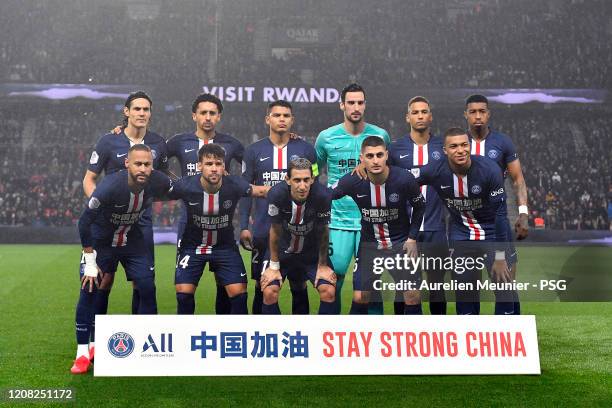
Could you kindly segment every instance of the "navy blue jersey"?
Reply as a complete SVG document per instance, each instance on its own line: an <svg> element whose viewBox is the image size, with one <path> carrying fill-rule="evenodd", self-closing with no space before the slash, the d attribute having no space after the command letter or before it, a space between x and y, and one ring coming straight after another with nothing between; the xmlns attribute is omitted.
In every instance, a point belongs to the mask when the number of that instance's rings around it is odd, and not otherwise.
<svg viewBox="0 0 612 408"><path fill-rule="evenodd" d="M313 257L317 257L320 244L318 226L330 224L331 194L329 190L318 182L314 182L305 202L299 203L292 199L289 185L284 182L278 184L269 190L267 197L268 205L268 213L272 224L281 224L283 232L279 244L279 253L306 254Z"/></svg>
<svg viewBox="0 0 612 408"><path fill-rule="evenodd" d="M418 169L425 165L446 159L443 149L443 139L432 135L426 145L418 145L411 139L410 134L390 144L388 148L389 155L388 164L410 170L416 178L418 175ZM426 208L423 222L420 227L420 231L444 231L445 227L443 215L443 204L435 190L425 185L421 186L421 193L426 201Z"/></svg>
<svg viewBox="0 0 612 408"><path fill-rule="evenodd" d="M104 171L107 175L125 169L125 161L129 148L134 145L122 130L121 134L116 134L112 133L106 134L99 139L90 158L88 169L98 175ZM151 148L153 157L153 168L165 172L168 167L168 155L165 141L162 137L155 133L147 131L143 140L143 143Z"/></svg>
<svg viewBox="0 0 612 408"><path fill-rule="evenodd" d="M507 176L507 164L518 159L516 149L512 141L507 135L494 131L490 129L489 133L483 140L477 141L470 136L471 152L471 156L483 156L495 161L501 170L504 178Z"/></svg>
<svg viewBox="0 0 612 408"><path fill-rule="evenodd" d="M164 197L170 188L172 182L164 173L153 170L149 179L144 189L138 193L132 192L128 185L128 170L121 170L105 177L99 184L89 199L88 204L79 221L79 231L83 247L93 246L95 240L95 245L108 245L114 247L122 247L135 240L142 240L143 234L138 221L143 213L150 207L155 197Z"/></svg>
<svg viewBox="0 0 612 408"><path fill-rule="evenodd" d="M451 216L450 239L454 241L477 240L496 240L496 221L499 214L503 217L503 210L505 201L504 182L502 175L494 161L478 156L471 156L471 165L466 176L459 176L453 173L447 160L431 164L420 169L420 174L417 180L420 184L425 184L434 188L447 207Z"/></svg>
<svg viewBox="0 0 612 408"><path fill-rule="evenodd" d="M207 193L201 184L199 175L182 178L175 182L168 196L172 199L181 199L187 211L187 224L181 237L181 248L190 249L195 249L196 254L212 253L213 248L235 246L235 242L232 221L236 206L240 198L251 195L251 185L238 176L224 176L220 190L213 194Z"/></svg>
<svg viewBox="0 0 612 408"><path fill-rule="evenodd" d="M195 133L184 133L175 135L167 141L168 158L176 157L180 164L182 177L191 176L201 173L197 170L198 156L198 151L205 143L205 141L197 137ZM226 134L220 133L216 133L214 139L209 140L208 143L213 143L218 144L225 149L225 169L229 172L232 160L235 160L238 164L242 164L244 148L238 139Z"/></svg>
<svg viewBox="0 0 612 408"><path fill-rule="evenodd" d="M288 164L292 159L301 158L308 159L312 164L316 163L316 154L313 146L301 139L289 139L288 144L281 148L276 147L268 137L254 143L246 148L242 165L243 177L249 184L258 185L273 186L285 180ZM267 215L267 206L265 200L257 200L255 204L253 231L253 237L265 237L269 235L270 221ZM250 210L250 201L245 201L240 207L240 229L248 229Z"/></svg>
<svg viewBox="0 0 612 408"><path fill-rule="evenodd" d="M357 175L346 174L332 188L332 198L336 199L347 195L353 198L361 213L361 242L376 242L378 249L389 249L397 244L402 245L409 238L416 239L419 231L425 209L425 202L414 176L407 170L390 165L387 180L381 185L374 184L368 179L363 180ZM413 216L411 220L407 213L407 204L413 206Z"/></svg>

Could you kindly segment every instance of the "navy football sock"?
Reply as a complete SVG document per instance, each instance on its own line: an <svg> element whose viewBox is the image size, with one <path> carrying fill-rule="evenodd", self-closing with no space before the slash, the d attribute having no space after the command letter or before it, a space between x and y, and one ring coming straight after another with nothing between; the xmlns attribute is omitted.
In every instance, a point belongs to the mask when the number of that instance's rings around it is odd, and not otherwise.
<svg viewBox="0 0 612 408"><path fill-rule="evenodd" d="M479 315L480 313L480 303L478 302L463 302L457 301L456 304L456 309L457 315Z"/></svg>
<svg viewBox="0 0 612 408"><path fill-rule="evenodd" d="M156 290L153 277L148 278L144 278L136 280L136 285L140 293L140 303L139 307L138 314L157 314Z"/></svg>
<svg viewBox="0 0 612 408"><path fill-rule="evenodd" d="M228 296L224 286L220 285L216 285L217 291L216 290L215 310L215 314L220 315L230 314L231 312L232 305L231 305L229 296Z"/></svg>
<svg viewBox="0 0 612 408"><path fill-rule="evenodd" d="M416 305L405 305L404 310L404 314L407 315L423 315L421 303Z"/></svg>
<svg viewBox="0 0 612 408"><path fill-rule="evenodd" d="M252 314L262 314L263 297L263 293L260 287L255 286L254 291L254 296L252 304Z"/></svg>
<svg viewBox="0 0 612 408"><path fill-rule="evenodd" d="M247 293L242 293L228 299L231 305L231 314L248 314L247 305L247 297L248 297Z"/></svg>
<svg viewBox="0 0 612 408"><path fill-rule="evenodd" d="M94 305L96 294L96 288L94 288L92 293L89 293L88 288L82 290L81 288L78 302L76 308L76 314L75 318L76 326L76 336L77 344L88 344L91 336L93 341L92 327L94 312Z"/></svg>
<svg viewBox="0 0 612 408"><path fill-rule="evenodd" d="M133 287L132 296L132 314L138 314L138 309L140 302L140 295L138 289L134 288Z"/></svg>
<svg viewBox="0 0 612 408"><path fill-rule="evenodd" d="M383 302L381 301L376 301L372 302L371 300L368 305L368 313L366 314L375 315L383 315L384 313L384 309Z"/></svg>
<svg viewBox="0 0 612 408"><path fill-rule="evenodd" d="M304 315L309 314L309 302L307 288L298 289L297 290L291 289L292 297L292 315Z"/></svg>
<svg viewBox="0 0 612 408"><path fill-rule="evenodd" d="M95 293L95 314L107 314L108 308L108 302L110 293L110 289L98 289Z"/></svg>
<svg viewBox="0 0 612 408"><path fill-rule="evenodd" d="M430 300L429 307L431 315L446 315L447 311L447 302L431 302Z"/></svg>
<svg viewBox="0 0 612 408"><path fill-rule="evenodd" d="M495 315L511 315L515 314L514 309L514 302L496 302L495 305Z"/></svg>
<svg viewBox="0 0 612 408"><path fill-rule="evenodd" d="M405 303L402 301L395 301L394 304L394 314L397 315L403 315L405 311L405 306L404 308Z"/></svg>
<svg viewBox="0 0 612 408"><path fill-rule="evenodd" d="M366 303L356 303L353 299L351 306L349 314L356 315L367 315L368 313L368 304Z"/></svg>
<svg viewBox="0 0 612 408"><path fill-rule="evenodd" d="M280 309L277 301L276 303L269 305L264 304L266 303L262 303L262 314L267 315L280 315Z"/></svg>
<svg viewBox="0 0 612 408"><path fill-rule="evenodd" d="M193 315L195 311L195 298L193 293L178 292L176 293L177 305L177 314Z"/></svg>
<svg viewBox="0 0 612 408"><path fill-rule="evenodd" d="M337 314L336 311L336 306L335 302L326 302L321 300L320 303L318 314L321 315L326 315Z"/></svg>

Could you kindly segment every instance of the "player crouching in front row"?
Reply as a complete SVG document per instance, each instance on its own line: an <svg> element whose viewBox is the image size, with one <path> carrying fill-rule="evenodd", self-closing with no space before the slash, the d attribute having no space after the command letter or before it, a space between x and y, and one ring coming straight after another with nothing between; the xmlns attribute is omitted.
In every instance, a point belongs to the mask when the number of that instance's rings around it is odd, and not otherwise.
<svg viewBox="0 0 612 408"><path fill-rule="evenodd" d="M150 208L154 198L164 197L171 185L170 179L164 174L152 169L153 159L151 148L142 144L136 144L129 149L125 163L126 170L122 170L106 176L92 194L84 211L79 220L79 230L83 251L81 266L81 290L76 312L77 357L71 369L72 374L80 374L88 371L94 350L88 351L88 344L93 326L95 293L104 274L114 274L120 262L124 267L127 277L132 279L140 294L138 314L157 314L153 261L139 221L143 213Z"/></svg>
<svg viewBox="0 0 612 408"><path fill-rule="evenodd" d="M253 186L239 176L224 176L225 151L222 146L215 144L204 144L198 152L198 164L201 174L182 178L175 182L167 196L172 199L181 199L187 211L187 224L180 239L180 245L175 274L175 280L177 303L177 314L193 314L195 310L195 291L207 262L216 275L216 280L224 286L230 300L230 314L247 314L247 284L246 271L235 240L232 221L238 201L243 197L265 197L270 186Z"/></svg>
<svg viewBox="0 0 612 408"><path fill-rule="evenodd" d="M328 225L330 221L331 195L328 189L314 180L311 161L303 158L293 159L289 164L285 183L281 182L272 188L268 194L268 214L271 218L271 225L269 235L269 249L264 258L261 285L263 292L263 301L262 314L280 314L278 299L282 283L286 277L296 284L302 284L307 278L319 292L320 299L319 314L337 314L335 299L335 291L336 277L328 257L329 232Z"/></svg>

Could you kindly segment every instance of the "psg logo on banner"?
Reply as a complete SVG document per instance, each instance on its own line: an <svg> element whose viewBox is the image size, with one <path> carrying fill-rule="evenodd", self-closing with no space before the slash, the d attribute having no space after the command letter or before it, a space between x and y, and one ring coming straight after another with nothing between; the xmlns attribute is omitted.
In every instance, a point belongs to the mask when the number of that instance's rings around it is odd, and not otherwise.
<svg viewBox="0 0 612 408"><path fill-rule="evenodd" d="M114 334L109 338L108 345L108 349L111 354L115 357L120 358L124 358L128 356L133 352L134 348L134 340L130 334L123 332L119 332Z"/></svg>

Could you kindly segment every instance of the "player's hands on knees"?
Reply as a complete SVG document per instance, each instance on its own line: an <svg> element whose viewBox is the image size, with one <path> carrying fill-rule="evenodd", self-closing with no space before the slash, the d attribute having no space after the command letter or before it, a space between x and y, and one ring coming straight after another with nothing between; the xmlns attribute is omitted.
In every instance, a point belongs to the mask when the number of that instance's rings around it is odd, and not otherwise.
<svg viewBox="0 0 612 408"><path fill-rule="evenodd" d="M261 277L260 282L261 288L262 290L267 287L270 283L276 280L280 280L279 281L282 286L282 276L280 270L270 268L266 268Z"/></svg>
<svg viewBox="0 0 612 408"><path fill-rule="evenodd" d="M407 256L411 258L417 258L418 256L418 249L416 240L409 238L404 242L403 248L406 252Z"/></svg>
<svg viewBox="0 0 612 408"><path fill-rule="evenodd" d="M81 288L84 289L88 286L90 294L93 290L94 286L99 287L98 280L98 276L101 272L96 262L96 258L97 252L94 250L88 251L84 250L83 255L85 263L83 271L84 273L83 277L81 280L82 285Z"/></svg>
<svg viewBox="0 0 612 408"><path fill-rule="evenodd" d="M121 133L123 129L121 125L116 125L110 132L116 135L117 135Z"/></svg>
<svg viewBox="0 0 612 408"><path fill-rule="evenodd" d="M333 270L327 265L318 265L314 284L315 288L318 286L318 281L321 279L326 280L334 286L336 287L337 277Z"/></svg>
<svg viewBox="0 0 612 408"><path fill-rule="evenodd" d="M501 260L495 260L492 267L492 271L491 276L494 282L511 282L511 274L505 259Z"/></svg>
<svg viewBox="0 0 612 408"><path fill-rule="evenodd" d="M528 235L528 215L526 214L520 214L515 224L516 239L521 240L525 239Z"/></svg>
<svg viewBox="0 0 612 408"><path fill-rule="evenodd" d="M359 163L355 169L351 172L351 175L355 175L356 174L363 180L365 180L367 177L367 172L363 163Z"/></svg>
<svg viewBox="0 0 612 408"><path fill-rule="evenodd" d="M253 245L251 232L247 229L240 231L240 236L239 238L241 246L245 249L249 251L253 251Z"/></svg>

